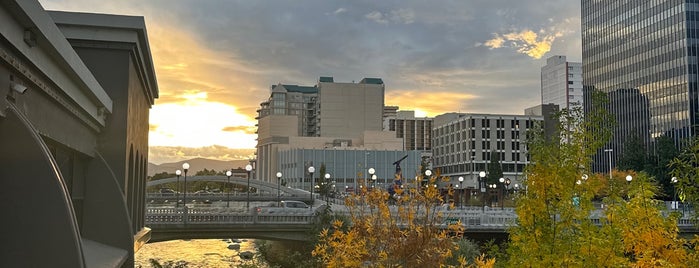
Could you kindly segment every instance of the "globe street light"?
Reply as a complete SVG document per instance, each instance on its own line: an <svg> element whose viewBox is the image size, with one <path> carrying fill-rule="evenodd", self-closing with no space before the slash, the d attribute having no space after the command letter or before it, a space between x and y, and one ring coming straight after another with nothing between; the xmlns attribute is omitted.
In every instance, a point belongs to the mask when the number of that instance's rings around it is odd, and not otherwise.
<svg viewBox="0 0 699 268"><path fill-rule="evenodd" d="M175 207L178 207L179 205L179 193L180 189L179 180L180 177L182 172L178 168L175 173L177 177L176 192L176 203Z"/></svg>
<svg viewBox="0 0 699 268"><path fill-rule="evenodd" d="M282 177L282 173L277 171L276 176L278 180L278 187L277 191L278 199L278 204L280 204L280 182Z"/></svg>
<svg viewBox="0 0 699 268"><path fill-rule="evenodd" d="M371 176L372 182L372 189L374 189L376 185L377 180L377 176L378 175L374 174Z"/></svg>
<svg viewBox="0 0 699 268"><path fill-rule="evenodd" d="M227 187L225 188L228 188L227 195L227 207L229 207L230 197L230 179L232 175L232 173L229 169L227 172L226 170L227 182Z"/></svg>
<svg viewBox="0 0 699 268"><path fill-rule="evenodd" d="M311 206L308 208L312 210L312 207L314 203L313 197L314 185L314 179L313 175L315 171L315 169L313 166L309 166L308 169L308 173L309 171L311 179L310 190Z"/></svg>
<svg viewBox="0 0 699 268"><path fill-rule="evenodd" d="M369 179L372 180L372 184L373 182L373 177L375 173L375 169L374 168L370 168L368 169ZM373 189L373 186L372 187Z"/></svg>
<svg viewBox="0 0 699 268"><path fill-rule="evenodd" d="M186 204L187 186L187 173L190 167L191 166L187 163L183 163L182 166L184 173L184 193L183 204L185 208L185 212L186 210Z"/></svg>
<svg viewBox="0 0 699 268"><path fill-rule="evenodd" d="M463 191L462 184L464 180L464 177L460 176L461 177L458 177L460 191L459 194L459 198L460 208L463 208L463 204L462 200L463 196Z"/></svg>
<svg viewBox="0 0 699 268"><path fill-rule="evenodd" d="M246 172L247 170L247 192L246 207L246 211L250 212L249 208L250 198L250 182L251 172L253 169L252 165L248 164L245 167Z"/></svg>

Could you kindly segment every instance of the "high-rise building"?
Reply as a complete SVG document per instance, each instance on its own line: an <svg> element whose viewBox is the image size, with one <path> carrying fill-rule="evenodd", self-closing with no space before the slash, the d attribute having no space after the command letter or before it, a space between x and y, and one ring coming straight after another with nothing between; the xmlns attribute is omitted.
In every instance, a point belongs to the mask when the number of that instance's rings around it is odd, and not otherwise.
<svg viewBox="0 0 699 268"><path fill-rule="evenodd" d="M582 0L583 82L586 91L600 91L606 93L610 100L608 108L618 121L610 143L605 149L614 155L609 156L601 151L596 155L594 169L598 171L608 171L610 167L605 160L610 156L614 163L624 152L624 142L632 135L636 135L644 141L648 149L653 150L653 140L663 135L667 135L675 139L677 145L681 148L686 145L683 140L696 134L699 115L697 87L698 64L696 58L699 48L699 2L686 0L654 1L641 0L610 1Z"/></svg>
<svg viewBox="0 0 699 268"><path fill-rule="evenodd" d="M555 104L561 109L567 109L571 110L575 108L582 108L583 102L582 67L582 63L576 62L570 62L566 60L566 56L552 56L546 60L546 65L541 68L541 104Z"/></svg>
<svg viewBox="0 0 699 268"><path fill-rule="evenodd" d="M280 151L295 149L322 149L345 148L357 150L403 150L403 140L395 137L395 133L382 131L384 107L384 82L379 78L364 78L358 83L336 83L332 77L320 77L316 86L280 85L271 86L271 94L268 100L262 103L258 112L258 131L257 158L255 170L257 179L268 181L276 180L275 173L283 168L278 159Z"/></svg>

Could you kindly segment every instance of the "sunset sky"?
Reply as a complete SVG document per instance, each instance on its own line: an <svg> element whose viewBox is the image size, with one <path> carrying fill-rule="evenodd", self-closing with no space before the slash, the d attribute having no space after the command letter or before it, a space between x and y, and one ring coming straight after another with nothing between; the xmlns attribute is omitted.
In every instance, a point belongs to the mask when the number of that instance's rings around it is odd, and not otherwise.
<svg viewBox="0 0 699 268"><path fill-rule="evenodd" d="M270 85L279 83L305 85L314 85L320 76L333 76L336 82L358 81L365 77L381 77L386 85L385 104L400 106L401 110L416 110L418 115L434 116L446 112L469 112L522 114L524 109L540 103L540 69L550 55L567 55L570 61L581 60L580 12L579 1L541 0L388 1L319 1L138 0L102 1L86 0L39 0L45 9L145 16L161 96L151 110L150 125L150 161L156 163L177 161L193 157L204 157L223 160L242 158L234 148L255 148L255 112L260 102L268 98Z"/></svg>

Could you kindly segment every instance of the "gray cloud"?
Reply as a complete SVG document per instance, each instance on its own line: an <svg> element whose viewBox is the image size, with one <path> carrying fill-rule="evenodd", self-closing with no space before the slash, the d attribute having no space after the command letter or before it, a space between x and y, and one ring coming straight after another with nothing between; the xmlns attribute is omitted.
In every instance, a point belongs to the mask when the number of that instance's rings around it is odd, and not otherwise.
<svg viewBox="0 0 699 268"><path fill-rule="evenodd" d="M148 23L173 25L191 34L202 45L219 53L222 61L234 61L250 69L243 74L256 86L244 89L234 87L223 89L230 98L247 105L242 110L253 111L260 101L267 98L269 85L280 82L313 85L319 76L334 76L337 81L357 81L363 77L382 77L386 83L388 92L401 92L405 91L461 93L478 97L463 99L459 107L443 107L444 111L507 113L521 113L524 108L536 105L539 99L539 71L546 58L555 54L567 55L572 60L580 60L579 13L580 3L573 1L544 0L500 1L471 0L467 1L308 1L301 3L294 1L204 1L164 0L142 1L120 1L120 6L136 6ZM516 47L490 49L484 45L495 37L530 30L537 34L541 30L552 33L552 27L565 33L552 40L539 60L518 52ZM99 5L83 5L86 11L100 12ZM221 68L220 75L239 69Z"/></svg>

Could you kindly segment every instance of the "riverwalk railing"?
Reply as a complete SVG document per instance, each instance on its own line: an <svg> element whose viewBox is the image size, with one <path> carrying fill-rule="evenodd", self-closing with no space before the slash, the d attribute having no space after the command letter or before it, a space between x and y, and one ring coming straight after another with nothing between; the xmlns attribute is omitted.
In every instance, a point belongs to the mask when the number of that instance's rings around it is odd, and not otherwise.
<svg viewBox="0 0 699 268"><path fill-rule="evenodd" d="M218 209L186 208L183 207L179 208L147 208L145 217L146 225L163 224L219 224L231 225L250 224L311 224L315 218L314 211L307 210L301 211L286 211L273 214L264 214L247 212L239 209Z"/></svg>
<svg viewBox="0 0 699 268"><path fill-rule="evenodd" d="M146 208L146 225L196 224L221 225L234 225L265 224L282 226L286 224L305 225L312 225L316 219L316 211L321 210L323 206L310 210L300 210L278 211L271 213L259 213L253 209L250 213L243 209L209 208ZM516 224L517 216L513 208L466 207L451 209L436 209L442 220L441 225L446 226L460 222L467 231L504 232L508 228ZM697 232L694 221L689 213L685 213L678 221L678 226L681 231ZM604 217L604 210L599 209L592 211L589 219L593 224L601 225ZM334 206L334 213L347 216L349 212L345 208Z"/></svg>

